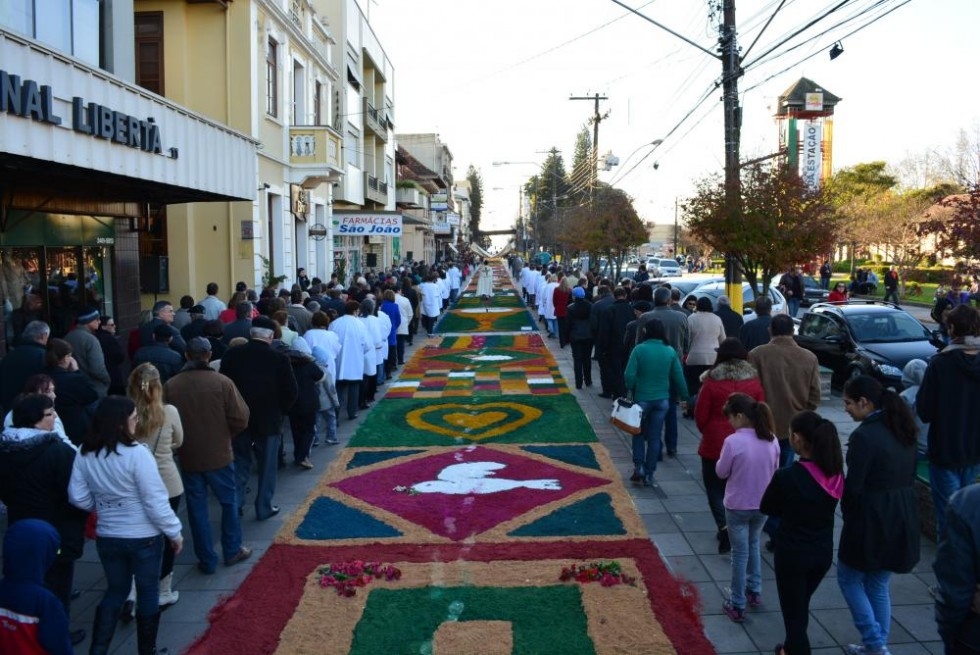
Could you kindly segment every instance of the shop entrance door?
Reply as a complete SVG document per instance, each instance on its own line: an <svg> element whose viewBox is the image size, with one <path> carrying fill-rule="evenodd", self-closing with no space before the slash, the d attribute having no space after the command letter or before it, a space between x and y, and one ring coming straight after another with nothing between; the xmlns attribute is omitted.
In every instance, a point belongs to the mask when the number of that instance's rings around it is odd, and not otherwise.
<svg viewBox="0 0 980 655"><path fill-rule="evenodd" d="M30 320L42 320L48 323L53 337L62 338L73 326L77 313L84 307L96 307L103 315L112 313L111 269L108 265L111 260L111 246L20 246L0 248L0 295L4 310L3 336L9 349Z"/></svg>

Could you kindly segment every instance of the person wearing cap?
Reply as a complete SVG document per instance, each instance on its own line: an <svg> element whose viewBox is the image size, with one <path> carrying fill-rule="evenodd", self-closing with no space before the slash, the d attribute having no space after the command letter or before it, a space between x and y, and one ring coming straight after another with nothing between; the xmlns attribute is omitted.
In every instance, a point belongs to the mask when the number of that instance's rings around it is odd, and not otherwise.
<svg viewBox="0 0 980 655"><path fill-rule="evenodd" d="M151 363L159 372L161 384L165 383L183 367L183 357L170 348L170 344L173 337L172 328L164 323L155 327L153 333L154 341L151 345L142 347L137 351L133 359L133 368L145 363Z"/></svg>
<svg viewBox="0 0 980 655"><path fill-rule="evenodd" d="M252 550L243 544L233 462L232 444L234 437L247 427L250 413L247 405L233 382L210 367L211 345L207 338L197 337L188 341L185 366L165 384L164 391L168 402L178 409L184 432L183 442L177 452L179 460L194 551L200 572L211 575L216 569L219 557L214 548L208 506L207 489L211 489L221 507L220 535L221 553L224 564L230 566L251 557Z"/></svg>
<svg viewBox="0 0 980 655"><path fill-rule="evenodd" d="M100 397L106 397L111 383L111 378L106 366L103 350L98 338L94 334L99 327L100 313L96 308L88 307L79 311L76 322L76 327L64 338L72 347L75 360L81 373L86 376Z"/></svg>
<svg viewBox="0 0 980 655"><path fill-rule="evenodd" d="M246 490L254 459L258 469L258 482L256 486L255 511L257 520L265 520L279 513L279 507L271 503L275 492L279 449L283 419L298 397L298 384L288 357L271 347L277 325L271 318L260 316L253 320L248 343L229 350L221 360L220 372L231 379L249 408L249 418L247 428L233 439L234 465L238 498L241 506L245 504Z"/></svg>
<svg viewBox="0 0 980 655"><path fill-rule="evenodd" d="M181 336L185 342L189 342L193 338L203 336L205 326L207 322L206 313L206 308L201 304L196 304L188 310L191 321L186 325L180 329Z"/></svg>
<svg viewBox="0 0 980 655"><path fill-rule="evenodd" d="M581 389L583 384L592 387L592 374L591 355L593 343L590 318L593 305L586 300L586 290L580 286L574 286L571 291L572 302L569 306L567 312L568 327L569 332L568 336L572 351L574 374L576 389Z"/></svg>
<svg viewBox="0 0 980 655"><path fill-rule="evenodd" d="M171 302L167 300L159 300L152 307L153 318L139 328L140 346L149 346L155 342L154 331L158 325L166 325L171 328L171 339L168 346L182 357L186 347L186 343L177 329L173 327L175 311Z"/></svg>

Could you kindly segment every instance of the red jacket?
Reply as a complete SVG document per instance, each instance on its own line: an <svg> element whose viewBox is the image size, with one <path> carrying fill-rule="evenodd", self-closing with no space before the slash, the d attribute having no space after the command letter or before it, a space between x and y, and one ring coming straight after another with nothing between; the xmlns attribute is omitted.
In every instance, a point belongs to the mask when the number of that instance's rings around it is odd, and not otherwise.
<svg viewBox="0 0 980 655"><path fill-rule="evenodd" d="M759 401L764 401L766 397L754 366L747 361L736 359L716 365L705 374L694 411L695 422L703 436L697 453L704 458L718 461L725 438L735 431L722 410L731 393L743 393Z"/></svg>
<svg viewBox="0 0 980 655"><path fill-rule="evenodd" d="M566 318L568 306L571 300L571 291L566 292L562 291L560 286L554 289L553 296L554 311L556 318Z"/></svg>

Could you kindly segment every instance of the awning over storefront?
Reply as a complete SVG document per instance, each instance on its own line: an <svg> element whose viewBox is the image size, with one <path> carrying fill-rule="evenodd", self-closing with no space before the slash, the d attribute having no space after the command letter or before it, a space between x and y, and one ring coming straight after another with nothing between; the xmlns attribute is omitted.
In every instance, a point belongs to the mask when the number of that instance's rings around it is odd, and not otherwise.
<svg viewBox="0 0 980 655"><path fill-rule="evenodd" d="M256 140L98 69L87 67L28 39L0 30L0 182L3 193L46 194L83 200L176 203L210 200L252 200L256 195Z"/></svg>

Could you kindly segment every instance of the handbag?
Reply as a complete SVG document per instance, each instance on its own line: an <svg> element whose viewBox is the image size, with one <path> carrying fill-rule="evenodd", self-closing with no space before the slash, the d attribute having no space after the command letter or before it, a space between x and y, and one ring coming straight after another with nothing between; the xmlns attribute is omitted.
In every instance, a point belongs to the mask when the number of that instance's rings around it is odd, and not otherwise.
<svg viewBox="0 0 980 655"><path fill-rule="evenodd" d="M641 425L643 412L641 407L638 403L631 401L626 398L618 398L613 401L612 411L610 419L611 423L624 432L635 435L641 433Z"/></svg>

